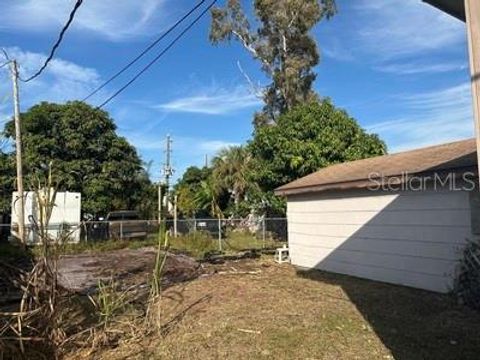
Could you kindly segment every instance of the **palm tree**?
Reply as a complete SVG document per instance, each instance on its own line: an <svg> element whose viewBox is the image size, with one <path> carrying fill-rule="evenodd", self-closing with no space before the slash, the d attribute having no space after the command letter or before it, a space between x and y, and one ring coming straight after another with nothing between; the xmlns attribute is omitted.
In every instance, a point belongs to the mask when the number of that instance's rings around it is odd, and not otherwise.
<svg viewBox="0 0 480 360"><path fill-rule="evenodd" d="M200 183L200 188L195 195L194 202L198 209L203 210L208 210L212 216L220 218L224 216L218 204L218 189L214 183L213 178L211 177Z"/></svg>
<svg viewBox="0 0 480 360"><path fill-rule="evenodd" d="M249 182L247 176L249 168L251 164L251 156L244 146L232 146L228 148L222 149L213 160L213 176L214 182L217 186L230 192L234 199L235 207L245 198L245 194L249 186Z"/></svg>

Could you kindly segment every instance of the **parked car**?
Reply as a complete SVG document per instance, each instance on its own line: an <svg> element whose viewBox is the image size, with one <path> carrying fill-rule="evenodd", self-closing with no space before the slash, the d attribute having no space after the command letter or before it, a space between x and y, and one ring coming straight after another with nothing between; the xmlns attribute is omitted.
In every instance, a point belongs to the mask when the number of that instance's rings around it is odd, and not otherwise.
<svg viewBox="0 0 480 360"><path fill-rule="evenodd" d="M120 239L143 238L147 237L148 231L148 221L140 219L138 213L135 211L126 210L122 211L114 211L109 213L106 218L106 221L108 225L108 230L109 238Z"/></svg>

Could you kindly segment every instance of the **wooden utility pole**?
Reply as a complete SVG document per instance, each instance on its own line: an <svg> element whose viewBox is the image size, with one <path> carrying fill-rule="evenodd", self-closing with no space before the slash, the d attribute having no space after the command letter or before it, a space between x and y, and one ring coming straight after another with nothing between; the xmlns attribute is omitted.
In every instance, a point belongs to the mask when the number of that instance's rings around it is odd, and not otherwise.
<svg viewBox="0 0 480 360"><path fill-rule="evenodd" d="M480 166L480 0L465 0L466 26L467 27L470 64L473 103L473 110L475 127L477 150L477 160L479 168Z"/></svg>
<svg viewBox="0 0 480 360"><path fill-rule="evenodd" d="M19 206L19 211L17 215L18 222L19 236L21 243L25 245L25 222L24 218L25 214L24 207L23 172L22 161L22 149L21 126L19 98L18 81L18 68L16 60L12 60L10 64L13 84L14 114L15 132L16 160L17 182L17 190Z"/></svg>

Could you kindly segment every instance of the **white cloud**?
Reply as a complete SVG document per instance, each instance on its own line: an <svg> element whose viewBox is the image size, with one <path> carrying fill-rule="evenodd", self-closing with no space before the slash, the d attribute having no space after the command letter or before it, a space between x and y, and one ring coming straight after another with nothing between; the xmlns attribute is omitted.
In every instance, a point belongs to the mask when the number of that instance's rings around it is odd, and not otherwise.
<svg viewBox="0 0 480 360"><path fill-rule="evenodd" d="M375 69L382 72L390 73L398 75L410 75L426 73L443 73L457 71L465 71L468 67L466 63L454 62L446 63L430 63L408 62L403 63L393 63L376 66Z"/></svg>
<svg viewBox="0 0 480 360"><path fill-rule="evenodd" d="M362 28L358 29L360 38L367 51L374 53L380 58L387 59L402 57L442 49L465 42L465 29L463 23L419 0L361 0L356 3L355 7L358 12L363 15L365 20L362 24Z"/></svg>
<svg viewBox="0 0 480 360"><path fill-rule="evenodd" d="M166 0L121 0L90 0L83 3L76 15L72 29L91 31L113 40L118 40L129 37L148 34L152 31L159 32L159 24L165 24L169 15L165 7ZM66 21L74 3L73 0L6 0L2 2L2 10L0 14L0 28L22 31L48 31L59 30Z"/></svg>
<svg viewBox="0 0 480 360"><path fill-rule="evenodd" d="M182 97L163 104L155 105L154 108L174 112L180 112L206 114L213 115L220 115L229 113L248 108L251 108L259 105L260 101L256 96L248 92L244 86L239 86L233 89L211 87L213 88L205 89L186 97Z"/></svg>
<svg viewBox="0 0 480 360"><path fill-rule="evenodd" d="M407 103L413 110L425 112L432 115L440 115L445 111L455 111L456 113L460 112L463 114L471 115L471 106L472 102L471 89L471 85L468 83L458 85L439 90L418 94L405 96L403 97L407 102Z"/></svg>
<svg viewBox="0 0 480 360"><path fill-rule="evenodd" d="M322 44L321 49L321 54L332 59L344 62L354 61L354 55L352 51L348 48L342 45L338 39L333 39L330 44Z"/></svg>
<svg viewBox="0 0 480 360"><path fill-rule="evenodd" d="M75 100L85 96L100 83L100 76L95 69L84 67L56 57L49 65L41 76L33 81L26 83L20 82L20 102L23 110L41 101L62 102L70 100ZM43 54L25 51L15 47L6 49L11 58L16 58L20 66L20 73L23 78L33 74L44 62L47 57ZM11 98L5 99L0 102L0 124L11 116ZM0 94L11 94L11 81L2 81L0 84ZM6 80L8 76L8 69L5 67L0 71Z"/></svg>
<svg viewBox="0 0 480 360"><path fill-rule="evenodd" d="M385 139L391 151L396 152L424 146L458 140L473 136L473 120L471 91L470 84L466 83L440 90L398 97L397 101L405 106L405 117L382 122L369 126L368 130L379 134L381 138Z"/></svg>

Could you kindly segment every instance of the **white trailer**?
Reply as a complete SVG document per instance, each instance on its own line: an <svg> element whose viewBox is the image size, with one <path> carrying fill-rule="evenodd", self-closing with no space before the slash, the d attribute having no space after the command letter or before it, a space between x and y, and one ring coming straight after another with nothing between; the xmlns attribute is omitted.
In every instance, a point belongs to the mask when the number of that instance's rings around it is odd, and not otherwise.
<svg viewBox="0 0 480 360"><path fill-rule="evenodd" d="M69 242L76 243L80 241L81 205L81 193L73 192L57 192L48 228L49 234L53 239L58 238L62 232L69 232ZM35 223L38 223L39 215L39 207L35 192L29 191L24 193L25 208L24 225L26 230L25 235L27 243L34 244L39 242L39 235L35 228ZM18 217L20 206L18 192L13 192L12 196L11 233L12 237L19 238L18 231Z"/></svg>

